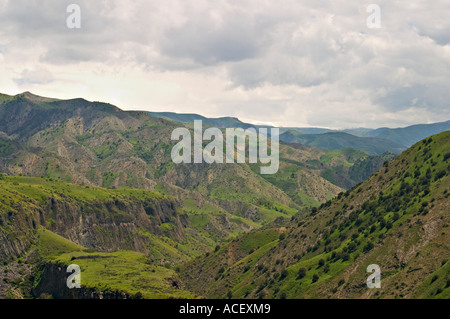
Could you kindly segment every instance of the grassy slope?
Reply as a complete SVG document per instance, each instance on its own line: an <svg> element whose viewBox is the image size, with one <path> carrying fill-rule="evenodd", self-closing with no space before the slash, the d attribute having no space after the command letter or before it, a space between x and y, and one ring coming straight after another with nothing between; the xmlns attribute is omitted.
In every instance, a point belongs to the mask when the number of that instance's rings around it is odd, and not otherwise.
<svg viewBox="0 0 450 319"><path fill-rule="evenodd" d="M45 263L54 263L66 265L75 264L79 265L81 270L81 279L82 287L89 288L94 288L99 291L119 291L134 295L140 292L143 298L159 299L160 298L194 298L196 296L184 290L173 287L172 283L178 280L178 276L175 271L155 264L147 257L142 253L131 251L119 251L111 253L97 252L88 250L69 241L62 237L47 230L41 230L39 234L39 241L36 247L39 255Z"/></svg>
<svg viewBox="0 0 450 319"><path fill-rule="evenodd" d="M17 207L38 206L46 203L49 198L69 198L80 203L91 203L97 201L115 200L118 199L126 201L130 198L138 198L142 200L149 199L159 199L168 198L167 196L157 192L127 188L109 189L94 187L76 185L56 180L46 178L18 176L0 176L0 214L4 214L15 211Z"/></svg>
<svg viewBox="0 0 450 319"><path fill-rule="evenodd" d="M313 211L310 216L297 218L282 237L274 238L255 251L245 251L240 244L248 236L258 236L258 230L238 239L211 255L198 259L186 266L189 271L182 274L183 278L194 291L202 292L209 297L225 297L229 290L235 298L314 298L319 297L350 298L396 298L409 297L432 298L448 298L450 293L449 280L449 264L450 254L448 226L450 222L448 198L450 194L449 159L450 132L445 132L418 143L403 153L385 168L357 187L322 206L317 212ZM379 264L382 270L382 289L368 290L364 282L368 275L365 271L367 266L373 263ZM298 276L301 268L305 268L306 276Z"/></svg>

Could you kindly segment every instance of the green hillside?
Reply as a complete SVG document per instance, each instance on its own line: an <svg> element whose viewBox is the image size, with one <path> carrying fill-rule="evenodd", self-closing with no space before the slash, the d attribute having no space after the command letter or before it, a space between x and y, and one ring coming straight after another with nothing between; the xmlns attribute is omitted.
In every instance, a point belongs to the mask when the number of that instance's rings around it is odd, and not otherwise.
<svg viewBox="0 0 450 319"><path fill-rule="evenodd" d="M39 235L39 240L36 246L37 252L36 258L41 259L37 272L37 279L33 283L35 292L39 292L42 285L50 286L48 282L52 280L49 276L49 265L53 264L64 267L75 263L80 266L82 289L90 290L107 295L113 293L125 294L132 298L160 299L175 298L196 298L193 294L181 289L177 273L173 270L157 264L149 257L141 253L133 251L118 251L111 253L93 251L76 245L62 237L47 230L40 230Z"/></svg>
<svg viewBox="0 0 450 319"><path fill-rule="evenodd" d="M254 231L239 238L213 254L201 257L187 264L181 276L191 290L203 293L206 297L264 298L450 298L450 273L449 262L450 256L449 235L450 153L450 132L445 132L418 143L403 153L362 184L313 210L307 215L300 215L291 222L289 226ZM365 283L367 277L366 268L370 264L379 264L382 271L382 289L368 289ZM251 250L247 247L246 242L258 242ZM265 231L280 234L276 236L263 236ZM267 240L258 241L261 236Z"/></svg>

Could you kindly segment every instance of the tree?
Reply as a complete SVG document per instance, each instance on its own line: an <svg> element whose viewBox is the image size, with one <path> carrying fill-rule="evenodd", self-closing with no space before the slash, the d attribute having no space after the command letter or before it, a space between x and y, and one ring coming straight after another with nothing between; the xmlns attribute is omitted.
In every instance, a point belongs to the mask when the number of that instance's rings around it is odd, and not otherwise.
<svg viewBox="0 0 450 319"><path fill-rule="evenodd" d="M350 252L350 253L356 250L357 247L355 243L354 242L350 242L348 245L348 252Z"/></svg>
<svg viewBox="0 0 450 319"><path fill-rule="evenodd" d="M318 281L319 277L317 274L314 274L312 278L312 282L314 283Z"/></svg>
<svg viewBox="0 0 450 319"><path fill-rule="evenodd" d="M374 248L374 244L372 242L368 242L364 247L363 250L364 252L368 252Z"/></svg>
<svg viewBox="0 0 450 319"><path fill-rule="evenodd" d="M341 257L343 260L344 261L346 261L350 259L350 256L348 252L342 252Z"/></svg>
<svg viewBox="0 0 450 319"><path fill-rule="evenodd" d="M141 292L140 291L138 292L134 295L134 299L143 299L143 296Z"/></svg>
<svg viewBox="0 0 450 319"><path fill-rule="evenodd" d="M300 268L298 271L298 278L301 279L305 277L307 272L306 268Z"/></svg>
<svg viewBox="0 0 450 319"><path fill-rule="evenodd" d="M320 259L318 263L318 266L321 267L325 265L325 263L324 259Z"/></svg>

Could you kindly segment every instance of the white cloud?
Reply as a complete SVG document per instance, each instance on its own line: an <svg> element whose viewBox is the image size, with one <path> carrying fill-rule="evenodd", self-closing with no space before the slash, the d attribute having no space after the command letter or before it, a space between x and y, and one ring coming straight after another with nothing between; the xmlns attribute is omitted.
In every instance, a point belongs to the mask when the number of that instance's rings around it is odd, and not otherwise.
<svg viewBox="0 0 450 319"><path fill-rule="evenodd" d="M2 60L0 90L6 93L15 93L26 87L38 94L62 98L79 97L110 102L127 109L145 109L199 113L209 116L236 116L244 119L293 126L317 125L335 128L365 126L397 126L450 119L450 19L450 6L446 0L433 2L432 7L428 2L378 1L381 8L381 29L369 29L366 25L368 3L357 1L317 1L313 2L290 0L276 1L187 1L175 0L163 1L77 1L82 10L82 29L73 31L66 27L66 6L74 1L50 1L0 0L0 56Z"/></svg>
<svg viewBox="0 0 450 319"><path fill-rule="evenodd" d="M24 69L21 73L20 77L13 80L20 86L18 87L20 87L37 84L47 84L53 82L54 78L52 74L47 70L42 69L38 70L32 70Z"/></svg>

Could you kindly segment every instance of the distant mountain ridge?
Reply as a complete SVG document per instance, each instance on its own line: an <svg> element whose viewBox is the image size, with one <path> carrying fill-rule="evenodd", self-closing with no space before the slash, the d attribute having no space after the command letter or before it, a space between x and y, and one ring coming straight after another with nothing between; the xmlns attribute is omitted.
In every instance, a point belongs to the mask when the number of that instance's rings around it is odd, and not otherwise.
<svg viewBox="0 0 450 319"><path fill-rule="evenodd" d="M291 130L281 134L280 139L287 142L314 146L323 149L334 150L339 149L352 148L366 152L371 155L381 154L387 152L391 152L397 154L401 153L405 148L399 144L386 139L367 137L360 137L342 132L328 132L320 134L302 134L295 131Z"/></svg>
<svg viewBox="0 0 450 319"><path fill-rule="evenodd" d="M420 140L427 137L450 129L450 119L449 121L441 122L430 124L419 124L406 127L402 128L381 128L364 133L362 137L374 137L386 139L396 142L407 147L411 146Z"/></svg>
<svg viewBox="0 0 450 319"><path fill-rule="evenodd" d="M381 154L387 151L398 154L415 143L427 137L450 129L450 119L448 121L430 124L421 124L413 125L402 128L381 128L375 129L361 128L337 130L315 127L306 128L296 127L280 127L280 140L291 143L298 143L315 146L320 148L333 150L350 147L368 152L370 154ZM232 117L209 118L196 114L188 114L169 112L147 112L156 117L162 117L176 121L185 122L192 122L195 120L200 120L209 125L221 128L228 127L241 127L245 129L251 127L268 127L261 125L254 125L240 121L238 118Z"/></svg>
<svg viewBox="0 0 450 319"><path fill-rule="evenodd" d="M146 112L153 116L166 118L172 120L183 122L191 122L191 123L195 120L202 120L204 124L220 128L231 127L241 127L245 129L249 127L254 127L254 125L249 124L245 123L234 117L230 117L208 118L198 114L181 114L170 112Z"/></svg>

